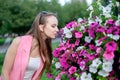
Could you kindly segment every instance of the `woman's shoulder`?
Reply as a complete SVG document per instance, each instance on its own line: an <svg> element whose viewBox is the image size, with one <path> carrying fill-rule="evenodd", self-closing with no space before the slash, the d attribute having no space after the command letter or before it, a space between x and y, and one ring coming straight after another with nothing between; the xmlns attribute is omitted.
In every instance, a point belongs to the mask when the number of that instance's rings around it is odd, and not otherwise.
<svg viewBox="0 0 120 80"><path fill-rule="evenodd" d="M12 42L12 44L17 45L20 43L21 37L19 36L15 38L14 38Z"/></svg>
<svg viewBox="0 0 120 80"><path fill-rule="evenodd" d="M19 44L21 40L26 40L26 39L30 40L30 37L32 40L32 36L30 35L26 35L22 36L19 36L15 38L14 38L12 43L16 45L18 45Z"/></svg>

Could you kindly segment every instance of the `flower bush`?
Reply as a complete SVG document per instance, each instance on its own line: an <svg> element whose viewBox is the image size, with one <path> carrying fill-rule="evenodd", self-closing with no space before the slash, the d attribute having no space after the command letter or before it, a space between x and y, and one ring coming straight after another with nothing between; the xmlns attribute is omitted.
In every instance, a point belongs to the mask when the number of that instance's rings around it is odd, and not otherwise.
<svg viewBox="0 0 120 80"><path fill-rule="evenodd" d="M86 19L79 18L78 21L74 20L65 25L65 27L60 30L61 35L62 34L61 38L61 42L59 46L53 51L54 58L53 60L53 64L55 64L57 71L56 69L56 74L47 74L49 78L53 78L56 80L101 80L119 80L120 70L120 25L120 15L118 15L118 17L113 14L114 7L116 4L118 8L119 6L119 2L111 1L108 5L104 7L99 0L97 0L96 5L98 8L98 9L100 12L99 16L94 16L92 15L94 11L94 7L92 5L86 10L90 11L90 16Z"/></svg>

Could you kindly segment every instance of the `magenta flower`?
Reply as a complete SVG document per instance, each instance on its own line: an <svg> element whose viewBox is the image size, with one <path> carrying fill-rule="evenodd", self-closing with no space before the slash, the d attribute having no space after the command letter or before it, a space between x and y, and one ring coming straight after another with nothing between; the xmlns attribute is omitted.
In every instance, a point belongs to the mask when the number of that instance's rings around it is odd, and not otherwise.
<svg viewBox="0 0 120 80"><path fill-rule="evenodd" d="M94 38L95 36L94 31L91 29L88 30L89 36Z"/></svg>
<svg viewBox="0 0 120 80"><path fill-rule="evenodd" d="M113 51L115 51L117 48L117 44L113 41L109 41L111 42L108 42L105 44L106 48L106 50Z"/></svg>
<svg viewBox="0 0 120 80"><path fill-rule="evenodd" d="M112 13L114 13L111 11L115 9L111 7L115 5L112 4L118 4L111 1L110 4L111 5L102 6L101 1L97 1L98 11L99 9L101 13L102 12L99 16L94 16L94 10L93 5L90 5L89 10L90 8L90 13L89 18L85 19L79 18L78 22L74 20L65 25L65 27L60 30L59 33L60 35L61 33L61 41L59 46L53 52L54 60L55 62L59 62L60 65L59 70L58 68L54 74L53 80L66 80L66 76L69 80L86 80L84 79L94 80L104 78L105 80L109 80L114 79L114 80L118 78L120 73L120 59L118 59L119 57L120 48L119 44L120 40L120 26L119 22L120 16L119 14L118 17L114 17ZM63 33L64 28L70 29L69 30L72 35L70 38L66 37L65 33ZM47 76L51 78L51 75L49 75ZM99 58L98 59L98 60L95 59ZM101 63L100 64L100 65L97 64ZM114 71L114 73L111 72ZM97 67L95 66L98 65Z"/></svg>
<svg viewBox="0 0 120 80"><path fill-rule="evenodd" d="M75 38L80 38L84 35L82 33L77 31L78 32L73 33L75 34Z"/></svg>
<svg viewBox="0 0 120 80"><path fill-rule="evenodd" d="M75 44L77 47L79 45L80 41L79 39L76 39Z"/></svg>
<svg viewBox="0 0 120 80"><path fill-rule="evenodd" d="M71 75L72 73L73 75L74 71L75 73L77 68L73 66L71 66L68 71Z"/></svg>
<svg viewBox="0 0 120 80"><path fill-rule="evenodd" d="M97 28L98 24L97 22L93 22L95 23L91 23L90 26L91 29L95 29L96 26Z"/></svg>
<svg viewBox="0 0 120 80"><path fill-rule="evenodd" d="M54 76L52 74L48 73L46 75L47 78L53 78Z"/></svg>
<svg viewBox="0 0 120 80"><path fill-rule="evenodd" d="M54 57L56 57L57 58L60 54L59 48L56 48L53 52Z"/></svg>
<svg viewBox="0 0 120 80"><path fill-rule="evenodd" d="M101 38L97 41L100 42L101 42L107 39L107 37L106 36Z"/></svg>
<svg viewBox="0 0 120 80"><path fill-rule="evenodd" d="M108 60L115 58L114 57L114 52L107 50L106 50L103 55L103 57L107 59Z"/></svg>
<svg viewBox="0 0 120 80"><path fill-rule="evenodd" d="M107 28L106 31L107 34L111 34L113 30L112 28Z"/></svg>
<svg viewBox="0 0 120 80"><path fill-rule="evenodd" d="M73 77L71 78L69 79L71 80L77 80Z"/></svg>
<svg viewBox="0 0 120 80"><path fill-rule="evenodd" d="M66 27L69 29L73 27L76 27L77 25L77 24L75 20L73 21L69 22L71 23L66 24Z"/></svg>
<svg viewBox="0 0 120 80"><path fill-rule="evenodd" d="M100 32L101 33L105 32L105 29L103 27L99 26L96 31L96 32Z"/></svg>
<svg viewBox="0 0 120 80"><path fill-rule="evenodd" d="M110 25L115 23L116 22L112 19L108 19L107 24L111 24Z"/></svg>
<svg viewBox="0 0 120 80"><path fill-rule="evenodd" d="M96 50L96 49L95 45L91 44L89 46L90 50Z"/></svg>

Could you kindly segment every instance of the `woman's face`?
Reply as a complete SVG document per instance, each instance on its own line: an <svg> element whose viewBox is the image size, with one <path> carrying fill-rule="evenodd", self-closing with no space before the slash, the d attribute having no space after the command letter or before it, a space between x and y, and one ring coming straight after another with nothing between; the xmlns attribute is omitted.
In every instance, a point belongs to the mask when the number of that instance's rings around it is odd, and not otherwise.
<svg viewBox="0 0 120 80"><path fill-rule="evenodd" d="M42 30L41 28L42 32L45 32L43 33L47 36L45 37L51 38L55 38L57 35L58 30L59 32L57 25L58 27L58 21L56 17L54 16L49 16L45 19L48 19L46 21L46 25L42 26Z"/></svg>

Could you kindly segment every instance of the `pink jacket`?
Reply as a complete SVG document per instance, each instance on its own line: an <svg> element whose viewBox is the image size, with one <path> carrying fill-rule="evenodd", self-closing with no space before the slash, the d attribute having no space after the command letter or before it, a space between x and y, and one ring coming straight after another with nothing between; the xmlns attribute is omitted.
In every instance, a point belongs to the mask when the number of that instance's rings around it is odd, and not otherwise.
<svg viewBox="0 0 120 80"><path fill-rule="evenodd" d="M22 36L21 39L21 41L18 47L17 53L15 59L12 70L10 73L10 80L23 80L23 79L26 69L28 62L31 46L33 37L29 35L25 35L27 36ZM40 65L41 65L34 75L32 79L32 80L36 80L36 79L39 75L41 71L42 70L44 65L41 59Z"/></svg>

